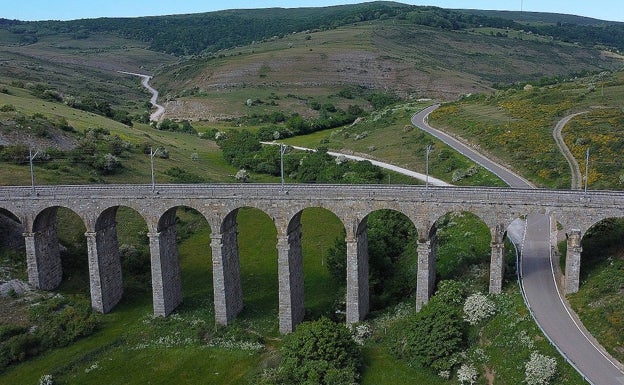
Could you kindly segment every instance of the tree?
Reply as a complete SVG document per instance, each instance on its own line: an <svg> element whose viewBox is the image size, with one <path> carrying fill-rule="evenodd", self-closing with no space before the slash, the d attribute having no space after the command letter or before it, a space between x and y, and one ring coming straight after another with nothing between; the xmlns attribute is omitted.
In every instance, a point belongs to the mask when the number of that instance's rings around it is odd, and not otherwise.
<svg viewBox="0 0 624 385"><path fill-rule="evenodd" d="M333 279L337 282L345 284L346 280L346 245L345 238L346 234L344 230L343 230L340 236L335 239L334 244L327 252L327 267Z"/></svg>
<svg viewBox="0 0 624 385"><path fill-rule="evenodd" d="M460 299L450 299L449 296L455 296L461 294L456 291L457 285L441 285L437 293L419 312L415 313L397 325L393 332L393 345L392 349L395 355L412 365L431 369L436 372L450 370L455 362L454 358L459 354L464 344L464 326L462 318L462 307L456 303ZM446 292L447 288L450 292Z"/></svg>
<svg viewBox="0 0 624 385"><path fill-rule="evenodd" d="M294 384L349 385L357 382L361 363L360 350L345 325L336 323L324 317L317 321L301 323L293 333L285 337L281 348L282 360L280 367L281 377L281 383Z"/></svg>
<svg viewBox="0 0 624 385"><path fill-rule="evenodd" d="M223 157L228 163L241 168L252 168L253 154L261 149L261 145L256 136L247 130L241 131L231 131L225 138L216 140L223 153Z"/></svg>

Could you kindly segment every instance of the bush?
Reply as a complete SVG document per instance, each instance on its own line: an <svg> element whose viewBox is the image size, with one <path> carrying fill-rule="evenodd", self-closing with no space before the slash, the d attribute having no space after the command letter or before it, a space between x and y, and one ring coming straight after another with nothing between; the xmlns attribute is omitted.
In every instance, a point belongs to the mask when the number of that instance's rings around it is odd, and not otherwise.
<svg viewBox="0 0 624 385"><path fill-rule="evenodd" d="M463 385L466 384L472 385L476 383L478 377L478 373L474 365L470 364L462 364L458 370L457 374L459 383Z"/></svg>
<svg viewBox="0 0 624 385"><path fill-rule="evenodd" d="M42 350L58 347L66 346L70 343L81 337L89 335L97 328L98 321L95 315L92 311L90 301L88 300L75 300L71 302L64 298L60 297L56 297L37 304L30 309L30 319L37 326L34 336L40 341Z"/></svg>
<svg viewBox="0 0 624 385"><path fill-rule="evenodd" d="M280 367L279 383L290 384L349 385L357 382L361 363L360 351L347 328L342 324L338 324L326 318L322 318L318 321L301 323L293 333L285 337L281 348L282 360Z"/></svg>
<svg viewBox="0 0 624 385"><path fill-rule="evenodd" d="M119 159L115 156L109 153L96 157L94 161L93 166L100 171L105 174L110 174L114 173L117 169L121 167L121 163Z"/></svg>
<svg viewBox="0 0 624 385"><path fill-rule="evenodd" d="M35 335L25 332L24 333L15 335L4 341L0 345L0 368L3 368L12 363L21 362L39 353L40 349L40 339Z"/></svg>
<svg viewBox="0 0 624 385"><path fill-rule="evenodd" d="M395 325L392 331L392 350L394 354L412 366L428 368L437 373L444 371L450 371L456 362L459 354L464 344L464 326L461 316L461 307L445 300L445 294L440 287L438 292L419 312L414 313ZM445 285L450 288L454 288L454 285Z"/></svg>
<svg viewBox="0 0 624 385"><path fill-rule="evenodd" d="M172 178L172 183L181 183L185 184L192 183L204 183L206 180L201 176L188 171L179 167L174 167L166 170L165 174Z"/></svg>
<svg viewBox="0 0 624 385"><path fill-rule="evenodd" d="M487 298L487 296L481 293L475 293L467 298L463 307L464 315L463 319L471 325L476 325L480 323L495 314L496 308L494 302Z"/></svg>
<svg viewBox="0 0 624 385"><path fill-rule="evenodd" d="M556 361L554 358L543 355L537 352L532 352L530 359L525 366L525 382L529 385L548 385L554 377L556 373Z"/></svg>

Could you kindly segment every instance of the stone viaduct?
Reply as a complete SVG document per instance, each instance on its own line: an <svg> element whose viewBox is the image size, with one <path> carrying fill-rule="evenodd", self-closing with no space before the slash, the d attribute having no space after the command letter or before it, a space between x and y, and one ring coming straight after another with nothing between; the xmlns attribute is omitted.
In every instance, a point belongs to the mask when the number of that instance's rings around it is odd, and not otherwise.
<svg viewBox="0 0 624 385"><path fill-rule="evenodd" d="M345 225L347 252L347 283L346 316L348 324L364 320L369 308L367 216L375 210L388 209L403 213L412 221L418 232L417 308L426 303L432 294L435 282L435 221L446 213L464 211L476 214L491 230L490 292L499 293L502 287L504 244L507 226L514 220L535 212L548 214L551 219L551 240L554 248L557 231L565 231L568 240L565 273L566 292L578 291L582 237L592 225L606 218L624 216L624 193L612 192L475 188L375 185L287 185L284 191L280 185L246 184L211 185L157 185L154 192L151 185L122 185L48 186L38 187L35 193L28 187L0 187L0 208L13 214L24 227L29 283L39 289L52 290L60 284L62 277L56 214L59 207L69 208L82 219L86 228L92 307L98 311L108 313L122 298L122 277L116 226L116 210L122 206L133 208L147 223L150 249L154 315L166 316L182 302L182 288L176 240L176 209L181 206L195 209L205 217L211 228L211 242L215 314L217 324L228 324L242 310L243 304L238 248L236 216L239 208L250 207L260 209L272 219L277 230L277 245L279 288L279 329L285 333L292 331L304 316L301 214L305 208L318 207L332 211Z"/></svg>

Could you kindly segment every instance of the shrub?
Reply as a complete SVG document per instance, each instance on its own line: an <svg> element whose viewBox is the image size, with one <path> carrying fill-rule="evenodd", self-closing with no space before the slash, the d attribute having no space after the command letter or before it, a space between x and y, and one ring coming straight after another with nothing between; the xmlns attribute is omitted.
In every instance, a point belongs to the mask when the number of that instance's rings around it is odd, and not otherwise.
<svg viewBox="0 0 624 385"><path fill-rule="evenodd" d="M394 354L411 365L430 369L436 373L443 371L451 370L456 362L460 351L464 344L464 336L463 323L461 319L461 307L444 300L446 294L439 289L438 293L417 313L407 317L401 322L396 324L393 333L392 350Z"/></svg>
<svg viewBox="0 0 624 385"><path fill-rule="evenodd" d="M115 156L109 153L96 157L94 161L93 166L100 171L105 174L110 174L114 173L117 169L121 167L121 163L119 159Z"/></svg>
<svg viewBox="0 0 624 385"><path fill-rule="evenodd" d="M89 335L94 331L97 326L98 321L95 315L92 311L90 302L87 300L76 300L72 303L61 297L56 297L41 303L34 305L31 309L30 318L37 326L34 336L41 340L41 348L46 349L57 347L66 346L70 343L81 337Z"/></svg>
<svg viewBox="0 0 624 385"><path fill-rule="evenodd" d="M466 300L463 308L464 314L463 319L471 325L476 325L495 314L496 310L495 304L482 293L476 293L469 296Z"/></svg>
<svg viewBox="0 0 624 385"><path fill-rule="evenodd" d="M165 174L171 177L173 183L204 183L205 179L201 176L188 171L179 167L173 167L166 170Z"/></svg>
<svg viewBox="0 0 624 385"><path fill-rule="evenodd" d="M361 362L360 352L349 331L343 324L338 324L326 318L322 318L318 321L301 323L293 333L285 337L281 348L282 356L282 362L280 366L280 382L288 384L350 385L358 381Z"/></svg>
<svg viewBox="0 0 624 385"><path fill-rule="evenodd" d="M478 377L478 373L474 365L470 364L462 364L458 370L457 374L459 383L463 385L466 384L472 385L476 383Z"/></svg>
<svg viewBox="0 0 624 385"><path fill-rule="evenodd" d="M537 352L532 352L530 359L525 366L525 382L529 385L548 385L554 377L556 373L556 361L554 358L543 355Z"/></svg>

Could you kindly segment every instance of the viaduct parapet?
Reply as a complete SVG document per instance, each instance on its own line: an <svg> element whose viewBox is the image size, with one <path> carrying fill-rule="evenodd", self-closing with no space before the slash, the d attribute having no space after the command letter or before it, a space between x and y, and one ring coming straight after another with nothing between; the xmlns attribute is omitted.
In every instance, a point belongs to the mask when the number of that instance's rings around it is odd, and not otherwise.
<svg viewBox="0 0 624 385"><path fill-rule="evenodd" d="M154 315L167 316L182 302L182 289L176 239L176 208L190 207L205 217L211 229L211 242L215 314L217 324L228 324L243 308L236 220L238 209L245 207L257 208L270 216L277 230L277 245L279 288L279 328L284 333L291 332L304 316L301 214L305 208L318 207L331 211L340 219L346 230L347 260L346 320L350 324L365 319L369 308L367 217L374 211L388 209L403 213L412 221L418 232L418 266L416 304L418 308L428 301L435 285L435 221L449 212L472 212L491 229L490 293L500 293L502 285L505 230L514 220L533 213L550 215L553 246L558 230L566 233L568 241L565 275L566 292L578 291L582 237L592 225L604 219L624 216L624 193L614 192L543 190L375 185L287 185L285 190L275 184L216 184L212 185L157 185L154 192L151 185L39 186L35 193L28 187L0 187L0 207L14 215L23 225L30 285L50 291L60 284L62 277L56 214L59 207L70 209L82 219L86 228L92 307L101 312L110 312L123 296L122 277L116 226L116 212L119 207L128 207L139 213L147 223L151 260Z"/></svg>

